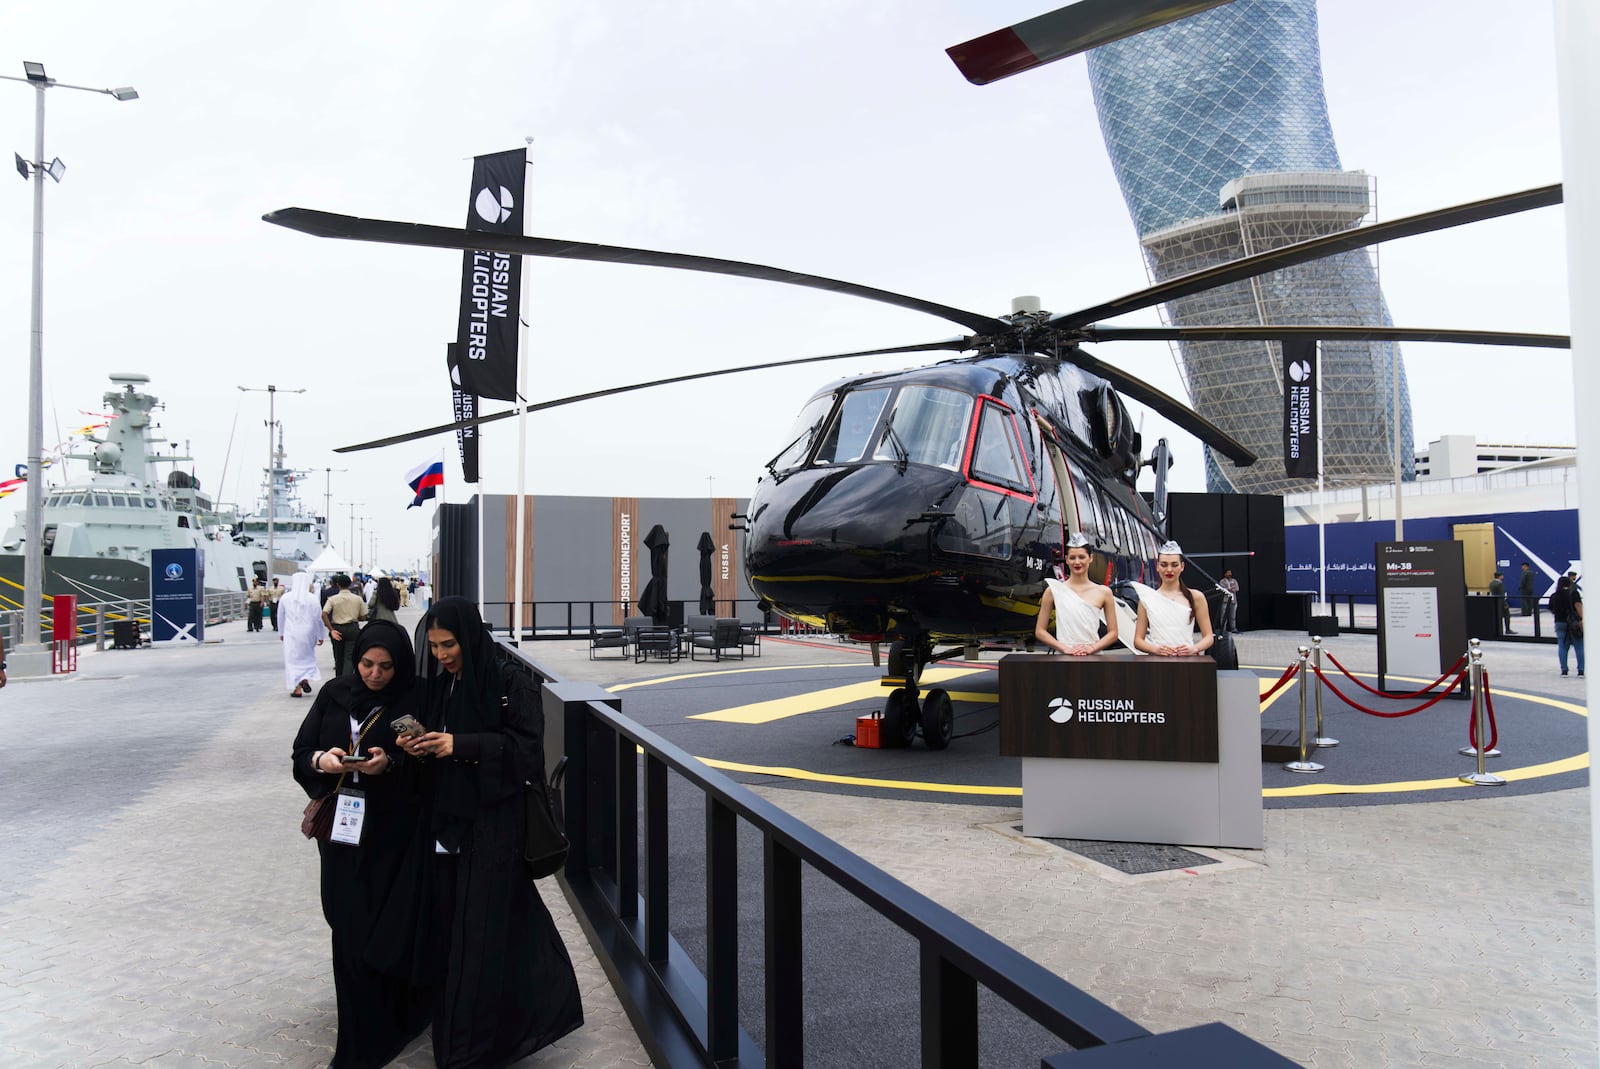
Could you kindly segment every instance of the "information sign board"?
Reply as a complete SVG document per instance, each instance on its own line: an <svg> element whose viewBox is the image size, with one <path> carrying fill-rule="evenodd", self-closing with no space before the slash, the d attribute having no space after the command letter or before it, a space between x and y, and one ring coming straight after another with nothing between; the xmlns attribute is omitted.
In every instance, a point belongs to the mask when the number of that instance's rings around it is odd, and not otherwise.
<svg viewBox="0 0 1600 1069"><path fill-rule="evenodd" d="M1394 675L1430 681L1447 671L1466 650L1467 638L1464 556L1461 542L1450 540L1419 542L1380 542L1375 545L1376 588L1378 604L1378 685L1381 690L1415 691L1417 684L1407 681L1390 688L1386 676Z"/></svg>
<svg viewBox="0 0 1600 1069"><path fill-rule="evenodd" d="M152 643L199 642L204 641L204 558L200 551L192 547L180 549L155 549L150 553L151 635Z"/></svg>

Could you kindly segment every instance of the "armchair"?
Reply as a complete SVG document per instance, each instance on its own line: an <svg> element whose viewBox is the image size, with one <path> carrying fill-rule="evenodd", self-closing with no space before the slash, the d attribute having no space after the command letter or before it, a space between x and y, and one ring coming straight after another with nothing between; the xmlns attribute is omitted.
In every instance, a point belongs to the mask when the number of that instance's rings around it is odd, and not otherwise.
<svg viewBox="0 0 1600 1069"><path fill-rule="evenodd" d="M640 629L650 623L650 617L639 616L626 618L621 628L607 627L591 627L590 634L589 659L593 660L597 658L597 651L615 649L620 650L621 657L627 659Z"/></svg>
<svg viewBox="0 0 1600 1069"><path fill-rule="evenodd" d="M743 660L742 630L741 623L738 619L715 619L711 631L699 633L691 637L689 645L691 660L697 659L696 654L698 650L709 651L716 660L736 656Z"/></svg>

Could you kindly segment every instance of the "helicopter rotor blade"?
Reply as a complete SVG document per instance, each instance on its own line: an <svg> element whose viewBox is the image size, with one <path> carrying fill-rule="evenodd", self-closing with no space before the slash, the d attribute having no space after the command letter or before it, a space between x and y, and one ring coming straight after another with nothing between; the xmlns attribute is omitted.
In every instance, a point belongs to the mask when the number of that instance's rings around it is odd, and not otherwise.
<svg viewBox="0 0 1600 1069"><path fill-rule="evenodd" d="M948 48L947 53L966 79L976 85L983 85L1223 5L1230 0L1083 0L1071 5Z"/></svg>
<svg viewBox="0 0 1600 1069"><path fill-rule="evenodd" d="M1571 348L1570 336L1554 334L1367 326L1335 326L1301 325L1156 327L1120 327L1091 324L1082 328L1083 339L1090 342L1138 340L1173 341L1221 341L1254 340L1282 341L1300 339L1358 342L1431 342L1547 348Z"/></svg>
<svg viewBox="0 0 1600 1069"><path fill-rule="evenodd" d="M671 384L782 367L810 364L866 356L937 351L963 351L974 346L971 338L961 337L926 343L792 359L688 374L613 387L525 405L523 409L530 413ZM335 453L359 452L403 443L512 418L520 410L513 408L467 420L444 424L357 444L334 448Z"/></svg>
<svg viewBox="0 0 1600 1069"><path fill-rule="evenodd" d="M1246 447L1185 403L1172 397L1148 383L1079 349L1075 349L1070 355L1061 355L1062 359L1106 380L1121 394L1144 405L1193 435L1240 467L1247 467L1259 458Z"/></svg>
<svg viewBox="0 0 1600 1069"><path fill-rule="evenodd" d="M1047 325L1059 329L1072 329L1255 277L1277 270L1395 239L1427 233L1558 204L1563 200L1562 185L1556 184L1490 198L1323 236L1183 275L1093 307L1052 317Z"/></svg>
<svg viewBox="0 0 1600 1069"><path fill-rule="evenodd" d="M486 250L538 257L661 267L761 280L850 295L937 316L981 334L1001 333L1009 328L1003 320L877 288L764 265L693 255L511 234L502 234L396 221L364 218L293 207L265 213L263 221L314 236L460 250Z"/></svg>

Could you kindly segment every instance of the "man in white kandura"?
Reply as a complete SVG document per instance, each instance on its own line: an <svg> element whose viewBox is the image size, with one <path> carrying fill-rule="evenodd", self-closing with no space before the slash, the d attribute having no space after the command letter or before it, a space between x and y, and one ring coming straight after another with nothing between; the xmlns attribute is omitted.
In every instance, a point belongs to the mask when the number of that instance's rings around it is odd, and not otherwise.
<svg viewBox="0 0 1600 1069"><path fill-rule="evenodd" d="M1153 588L1136 583L1140 596L1134 639L1135 649L1150 654L1172 656L1198 655L1210 648L1214 640L1207 602L1203 596L1189 588L1182 578L1184 564L1181 547L1173 540L1159 546L1157 570L1161 578L1160 588ZM1197 626L1201 637L1195 641L1194 632Z"/></svg>
<svg viewBox="0 0 1600 1069"><path fill-rule="evenodd" d="M1070 655L1087 655L1097 653L1118 643L1118 630L1114 599L1108 587L1090 581L1086 572L1092 556L1087 540L1080 532L1069 540L1065 558L1068 572L1067 580L1047 579L1036 623L1035 637L1049 648ZM1054 634L1049 630L1052 612L1055 618ZM1107 632L1103 635L1099 634L1102 620Z"/></svg>

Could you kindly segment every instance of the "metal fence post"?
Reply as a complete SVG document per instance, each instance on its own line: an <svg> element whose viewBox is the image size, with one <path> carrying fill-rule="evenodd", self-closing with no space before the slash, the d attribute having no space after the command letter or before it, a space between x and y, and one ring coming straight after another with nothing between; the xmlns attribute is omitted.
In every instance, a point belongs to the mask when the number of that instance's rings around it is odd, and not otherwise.
<svg viewBox="0 0 1600 1069"><path fill-rule="evenodd" d="M1285 770L1301 773L1318 773L1324 770L1324 765L1308 760L1307 689L1308 685L1310 649L1302 645L1297 648L1299 663L1299 706L1300 756L1298 760L1283 764Z"/></svg>
<svg viewBox="0 0 1600 1069"><path fill-rule="evenodd" d="M1477 757L1475 772L1463 774L1458 778L1463 782L1475 785L1503 785L1508 781L1504 778L1486 771L1484 762L1487 757L1501 756L1499 748L1485 748L1488 741L1487 704L1482 685L1482 652L1480 640L1471 639L1468 654L1468 667L1472 706L1471 711L1475 732L1476 744L1461 748L1459 754Z"/></svg>
<svg viewBox="0 0 1600 1069"><path fill-rule="evenodd" d="M1312 662L1317 680L1315 695L1315 736L1312 743L1319 748L1330 748L1339 746L1339 740L1324 736L1323 705L1323 688L1320 684L1321 680L1322 659L1323 649L1321 636L1313 636Z"/></svg>

